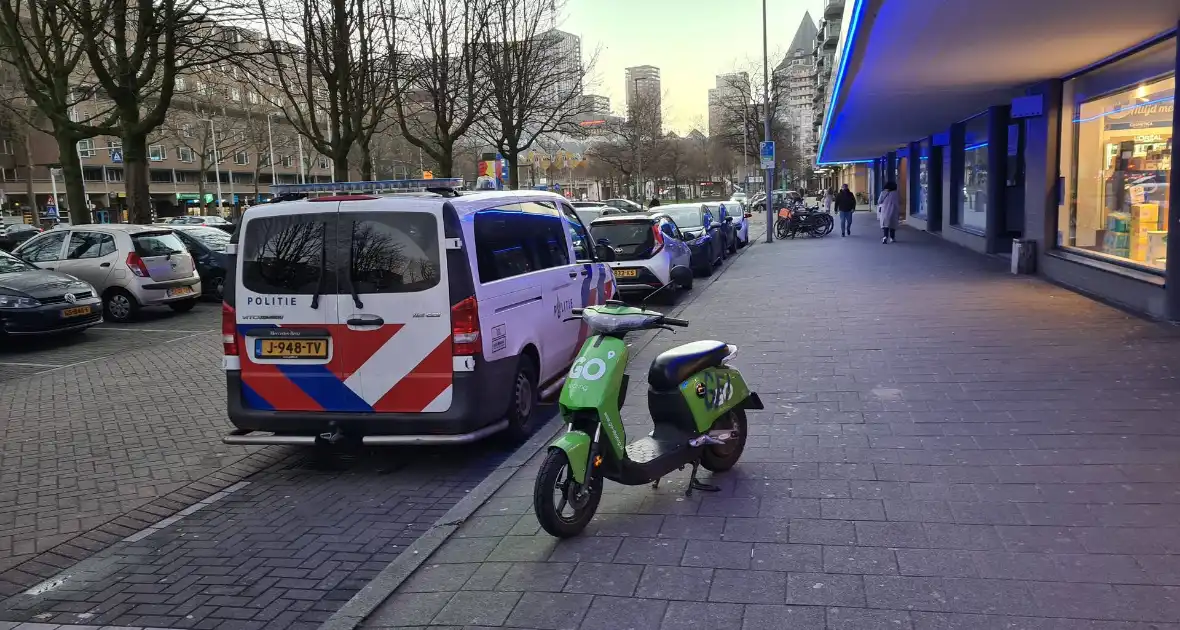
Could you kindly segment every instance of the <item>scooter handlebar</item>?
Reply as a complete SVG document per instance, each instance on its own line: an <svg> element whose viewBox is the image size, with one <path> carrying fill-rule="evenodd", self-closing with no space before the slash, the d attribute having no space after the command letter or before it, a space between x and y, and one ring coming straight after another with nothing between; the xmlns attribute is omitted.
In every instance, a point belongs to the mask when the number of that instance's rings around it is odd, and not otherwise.
<svg viewBox="0 0 1180 630"><path fill-rule="evenodd" d="M676 318L665 317L661 319L661 323L666 324L672 326L687 327L690 323L686 320Z"/></svg>

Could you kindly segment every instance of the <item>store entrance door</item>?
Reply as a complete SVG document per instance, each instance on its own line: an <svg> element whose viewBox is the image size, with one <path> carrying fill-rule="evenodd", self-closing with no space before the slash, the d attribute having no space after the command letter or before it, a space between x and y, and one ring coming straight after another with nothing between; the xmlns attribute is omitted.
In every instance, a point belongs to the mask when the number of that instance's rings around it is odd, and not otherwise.
<svg viewBox="0 0 1180 630"><path fill-rule="evenodd" d="M1024 221L1025 156L1026 125L1024 120L1010 121L1007 131L1007 157L1005 163L1005 210L1000 233L1001 241L998 245L1001 251L1010 251L1012 239L1023 237Z"/></svg>

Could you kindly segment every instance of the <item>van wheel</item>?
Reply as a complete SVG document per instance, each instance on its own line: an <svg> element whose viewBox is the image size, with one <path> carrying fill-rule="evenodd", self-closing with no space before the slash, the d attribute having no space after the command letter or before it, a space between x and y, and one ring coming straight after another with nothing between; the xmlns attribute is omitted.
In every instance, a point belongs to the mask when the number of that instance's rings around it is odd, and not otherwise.
<svg viewBox="0 0 1180 630"><path fill-rule="evenodd" d="M104 308L106 318L119 323L130 321L137 315L140 306L135 298L129 293L124 290L115 288L109 291L104 298Z"/></svg>
<svg viewBox="0 0 1180 630"><path fill-rule="evenodd" d="M510 441L519 443L528 439L536 428L533 424L536 408L539 402L537 385L538 379L538 369L533 359L527 355L522 355L519 360L519 366L513 380L509 407L507 413L508 426L505 430L505 435Z"/></svg>

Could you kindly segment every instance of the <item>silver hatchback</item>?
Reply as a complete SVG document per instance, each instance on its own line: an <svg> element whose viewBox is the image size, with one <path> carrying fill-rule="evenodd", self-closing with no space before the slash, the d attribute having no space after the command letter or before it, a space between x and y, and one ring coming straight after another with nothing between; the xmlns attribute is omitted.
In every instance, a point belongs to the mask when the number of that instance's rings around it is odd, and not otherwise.
<svg viewBox="0 0 1180 630"><path fill-rule="evenodd" d="M135 317L139 309L147 306L166 305L179 313L194 308L201 295L200 278L192 258L181 241L170 229L154 226L115 224L92 224L75 226L46 232L23 243L13 253L38 267L70 274L92 284L102 298L107 320L119 322L127 321Z"/></svg>

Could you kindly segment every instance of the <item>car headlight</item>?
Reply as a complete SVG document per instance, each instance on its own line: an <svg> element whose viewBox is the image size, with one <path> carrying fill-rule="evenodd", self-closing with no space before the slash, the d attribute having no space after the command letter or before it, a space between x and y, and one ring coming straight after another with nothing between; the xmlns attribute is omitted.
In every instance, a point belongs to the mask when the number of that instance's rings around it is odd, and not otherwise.
<svg viewBox="0 0 1180 630"><path fill-rule="evenodd" d="M18 296L0 294L0 308L14 309L21 308L32 308L42 305L39 301L33 298Z"/></svg>

